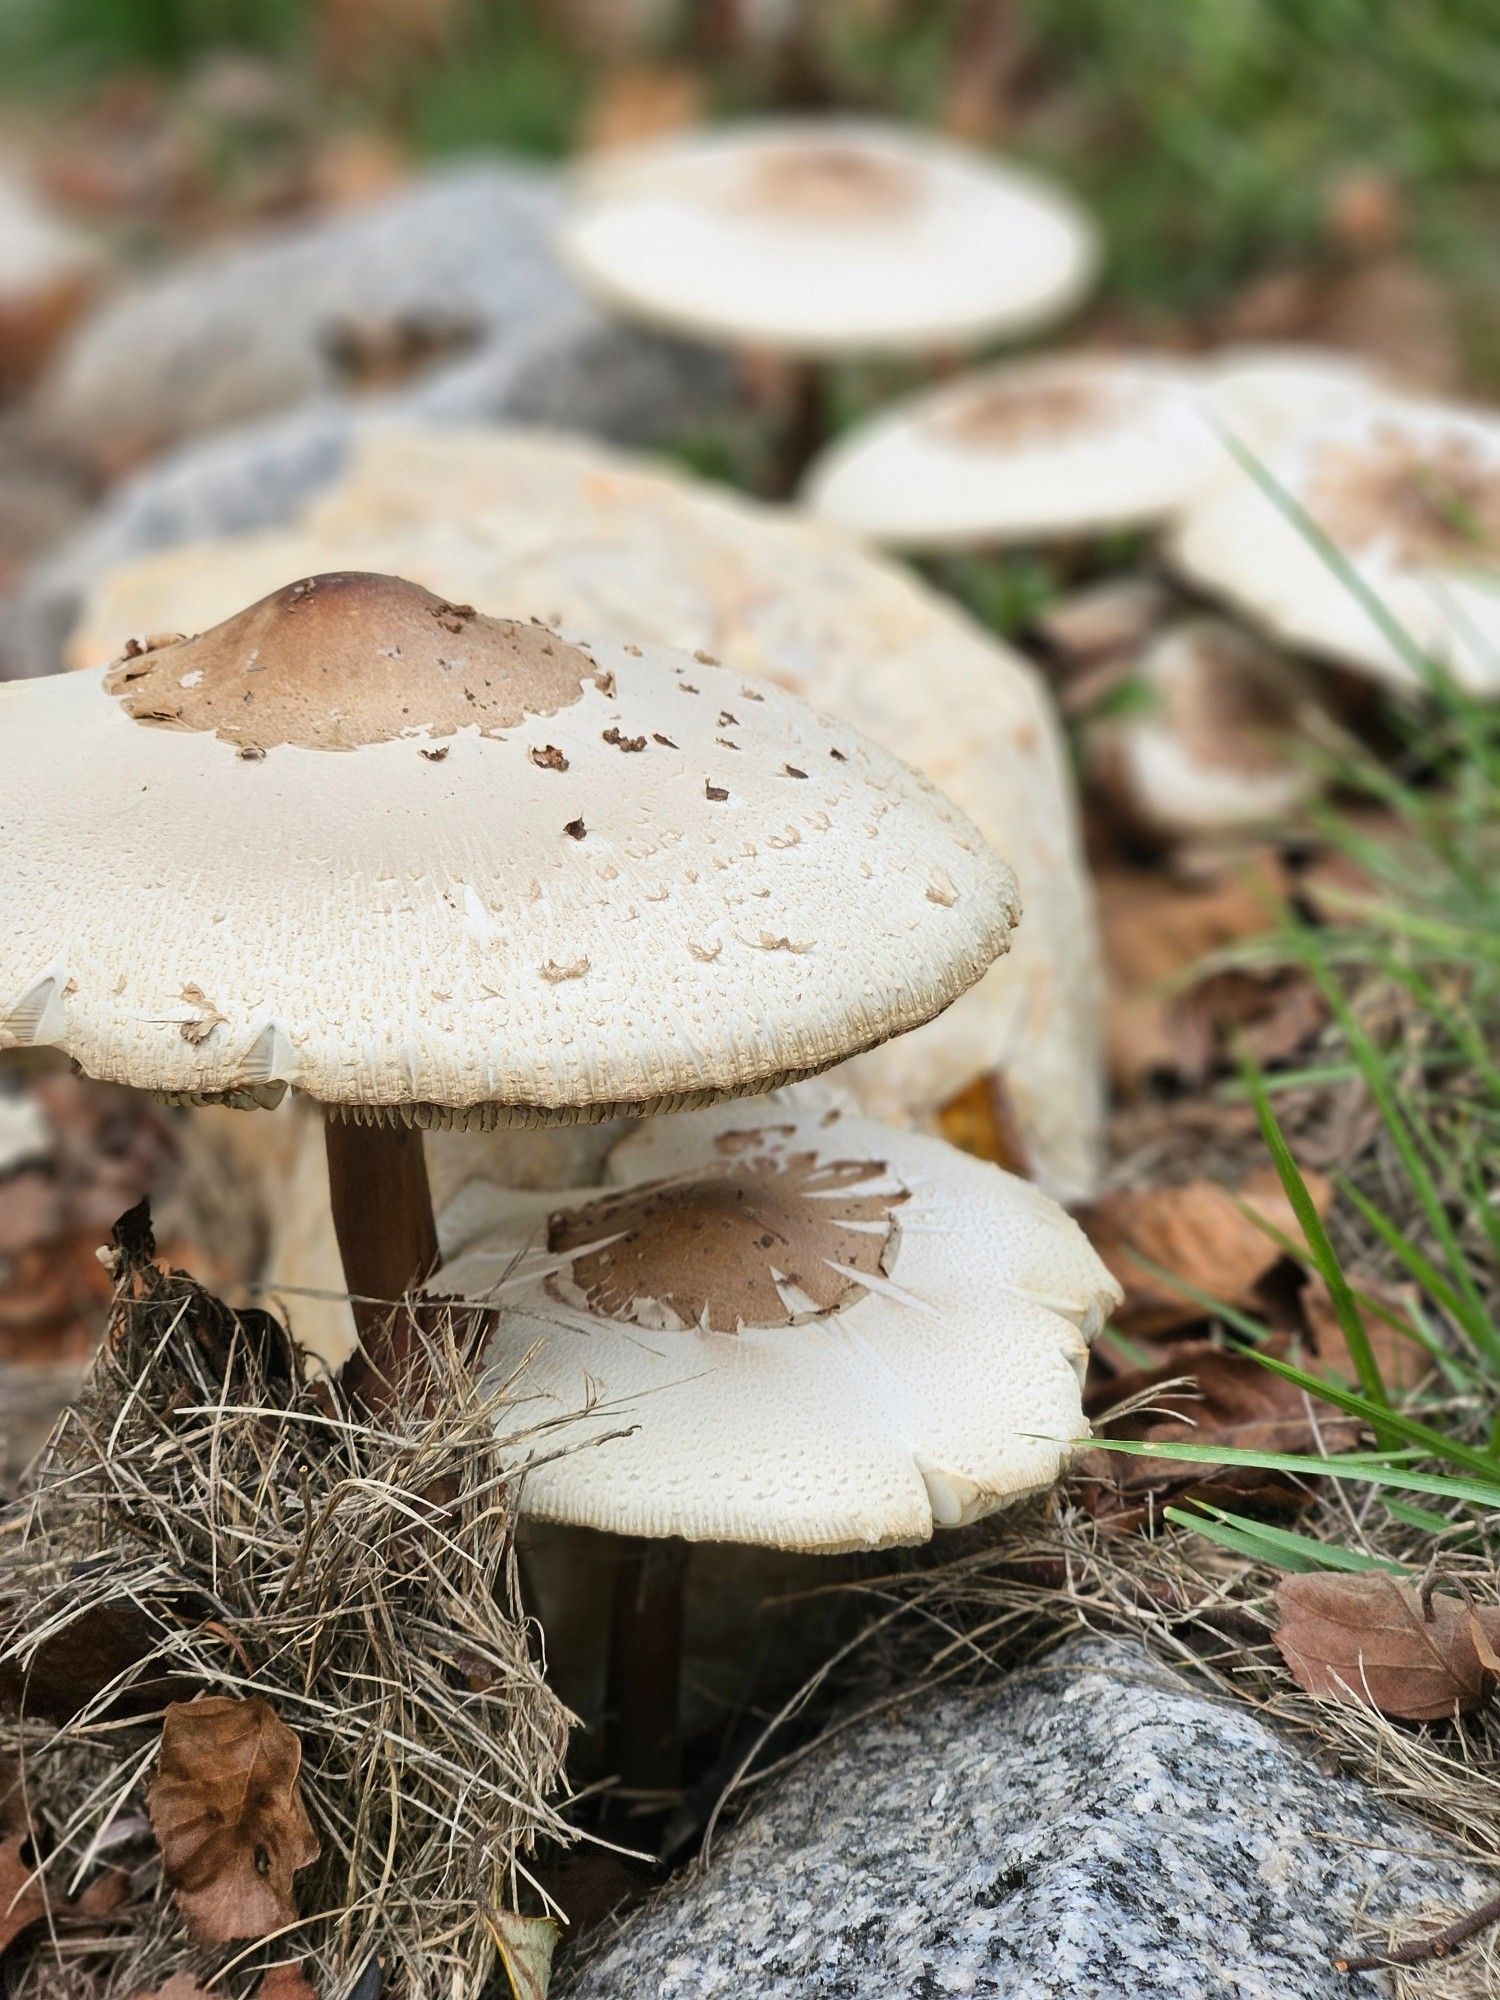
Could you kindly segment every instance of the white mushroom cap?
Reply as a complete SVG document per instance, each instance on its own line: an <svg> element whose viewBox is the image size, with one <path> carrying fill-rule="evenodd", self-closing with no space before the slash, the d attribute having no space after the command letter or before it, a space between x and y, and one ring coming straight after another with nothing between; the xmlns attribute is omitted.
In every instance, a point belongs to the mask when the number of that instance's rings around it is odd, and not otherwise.
<svg viewBox="0 0 1500 2000"><path fill-rule="evenodd" d="M1072 1219L1034 1187L931 1138L787 1097L650 1122L614 1149L603 1195L492 1198L493 1218L432 1279L432 1289L498 1306L485 1365L516 1385L506 1421L534 1462L523 1486L522 1509L534 1517L642 1535L759 1543L824 1552L918 1542L1051 1485L1086 1426L1079 1397L1087 1345L1121 1294ZM526 1434L555 1419L573 1419L539 1440Z"/></svg>
<svg viewBox="0 0 1500 2000"><path fill-rule="evenodd" d="M816 514L874 541L917 549L944 549L1072 536L1157 522L1175 511L1217 471L1229 455L1203 413L1200 377L1186 364L1145 356L1078 353L1012 363L971 374L888 409L836 442L810 471L802 498Z"/></svg>
<svg viewBox="0 0 1500 2000"><path fill-rule="evenodd" d="M855 1061L851 1076L867 1109L887 1117L925 1119L987 1072L1002 1067L1035 1179L1064 1199L1089 1193L1096 1173L1102 1117L1098 952L1069 773L1049 695L1032 666L898 566L861 549L833 530L571 438L446 427L372 431L299 534L255 536L158 553L100 577L70 651L77 662L98 664L132 631L203 628L293 573L347 567L394 570L448 596L620 641L706 649L757 683L765 677L846 721L923 772L973 820L1018 873L1026 915L1009 954L940 1019Z"/></svg>
<svg viewBox="0 0 1500 2000"><path fill-rule="evenodd" d="M129 654L113 667L0 689L5 811L0 827L0 1045L58 1046L91 1074L170 1094L265 1102L290 1085L355 1115L568 1123L772 1087L931 1018L1004 951L1017 912L1014 880L960 813L897 761L785 694L688 656L570 642L542 625L486 618L396 579L341 573L288 586L203 636Z"/></svg>
<svg viewBox="0 0 1500 2000"><path fill-rule="evenodd" d="M1437 403L1372 399L1267 458L1265 476L1331 539L1409 637L1475 692L1500 691L1500 421L1484 413ZM1401 687L1418 678L1372 615L1278 502L1246 473L1203 498L1182 520L1169 553L1179 569L1193 582L1230 600L1278 637Z"/></svg>
<svg viewBox="0 0 1500 2000"><path fill-rule="evenodd" d="M1317 710L1305 679L1290 662L1253 635L1223 619L1204 616L1181 621L1149 644L1135 668L1135 678L1149 706L1089 731L1089 755L1100 776L1131 815L1154 831L1173 835L1210 832L1280 819L1307 798L1317 783L1311 764L1297 759L1296 745L1309 734Z"/></svg>
<svg viewBox="0 0 1500 2000"><path fill-rule="evenodd" d="M626 315L678 333L800 357L955 347L1046 324L1078 303L1093 279L1099 257L1092 225L1070 197L1039 177L915 130L851 117L754 122L702 131L596 159L580 171L562 250L585 286Z"/></svg>
<svg viewBox="0 0 1500 2000"><path fill-rule="evenodd" d="M1371 399L1391 392L1395 386L1371 360L1345 351L1309 344L1272 344L1231 347L1204 364L1204 389L1209 409L1226 431L1259 453L1277 449L1305 432L1357 411Z"/></svg>

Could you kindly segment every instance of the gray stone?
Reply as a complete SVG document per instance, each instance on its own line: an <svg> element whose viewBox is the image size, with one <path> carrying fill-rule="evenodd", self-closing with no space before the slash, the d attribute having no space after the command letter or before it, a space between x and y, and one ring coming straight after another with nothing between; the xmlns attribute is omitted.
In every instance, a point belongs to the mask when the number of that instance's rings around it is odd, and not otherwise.
<svg viewBox="0 0 1500 2000"><path fill-rule="evenodd" d="M615 322L585 301L555 260L551 240L558 196L551 179L533 170L487 164L448 172L385 204L200 260L110 306L76 341L44 397L37 424L65 447L106 451L127 436L179 440L112 491L98 510L41 562L0 615L0 679L53 671L86 582L109 565L163 546L279 524L337 473L361 424L393 417L468 423L534 422L643 446L692 430L734 403L734 374L727 357ZM473 337L379 393L353 394L331 359L340 327L427 319L439 311L472 328Z"/></svg>
<svg viewBox="0 0 1500 2000"><path fill-rule="evenodd" d="M1331 1960L1389 1916L1481 1901L1491 1885L1461 1862L1432 1859L1442 1842L1350 1779L1325 1777L1300 1749L1272 1733L1246 1708L1214 1703L1128 1646L1080 1641L990 1691L924 1695L851 1730L791 1773L701 1873L683 1879L634 1919L567 1989L571 2000L741 2000L939 2000L939 1996L1003 1996L1003 2000L1347 2000L1384 1990L1375 1980L1338 1974Z"/></svg>

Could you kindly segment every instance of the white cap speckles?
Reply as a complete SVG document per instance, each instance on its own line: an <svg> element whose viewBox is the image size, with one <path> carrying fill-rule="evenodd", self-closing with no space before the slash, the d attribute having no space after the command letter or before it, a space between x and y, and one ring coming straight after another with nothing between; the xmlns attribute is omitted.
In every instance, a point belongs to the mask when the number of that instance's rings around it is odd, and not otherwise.
<svg viewBox="0 0 1500 2000"><path fill-rule="evenodd" d="M562 238L563 254L586 286L625 314L679 333L808 359L847 353L952 348L1046 324L1077 304L1094 278L1098 257L1093 227L1075 201L1042 178L911 128L845 117L757 122L689 134L592 161L580 170Z"/></svg>
<svg viewBox="0 0 1500 2000"><path fill-rule="evenodd" d="M918 549L941 549L1081 535L1159 522L1178 508L1218 470L1228 455L1203 410L1201 379L1189 364L1152 357L1080 353L1012 363L974 373L887 409L839 440L811 470L803 495L816 514L871 540Z"/></svg>
<svg viewBox="0 0 1500 2000"><path fill-rule="evenodd" d="M540 1421L568 1417L522 1485L522 1509L535 1517L640 1535L759 1543L821 1552L919 1542L1053 1484L1073 1442L1088 1434L1079 1394L1087 1347L1121 1294L1073 1220L1034 1187L933 1139L789 1095L649 1123L614 1149L603 1190L539 1198L475 1190L464 1245L433 1278L434 1288L499 1306L486 1362L516 1386L507 1414L519 1442Z"/></svg>
<svg viewBox="0 0 1500 2000"><path fill-rule="evenodd" d="M1026 915L1008 955L940 1019L855 1061L855 1083L868 1110L899 1119L927 1119L986 1072L1002 1067L1036 1178L1066 1199L1092 1189L1102 1120L1098 955L1064 747L1048 695L1030 664L913 576L828 527L582 440L514 431L377 426L365 432L342 479L317 499L302 531L253 535L154 553L99 577L69 652L78 665L98 665L133 631L203 628L290 575L345 566L394 571L490 611L536 616L618 643L708 650L757 691L769 680L845 721L922 772L964 811L1016 871Z"/></svg>
<svg viewBox="0 0 1500 2000"><path fill-rule="evenodd" d="M1360 580L1411 639L1475 692L1500 691L1500 420L1480 411L1432 402L1372 398L1266 458L1264 473L1280 500L1246 472L1218 487L1186 513L1169 552L1189 580L1233 602L1276 636L1393 684L1412 686L1418 677L1356 590L1331 567L1283 503L1302 510L1353 566Z"/></svg>
<svg viewBox="0 0 1500 2000"><path fill-rule="evenodd" d="M339 573L290 585L199 638L132 650L112 667L4 690L0 1044L55 1046L95 1076L175 1095L268 1102L290 1085L357 1118L569 1122L765 1089L917 1025L956 998L1005 947L1017 912L1014 880L959 812L892 758L773 687L747 703L741 677L681 655L577 644L534 622L490 619L390 577ZM951 904L928 896L934 866L958 887Z"/></svg>

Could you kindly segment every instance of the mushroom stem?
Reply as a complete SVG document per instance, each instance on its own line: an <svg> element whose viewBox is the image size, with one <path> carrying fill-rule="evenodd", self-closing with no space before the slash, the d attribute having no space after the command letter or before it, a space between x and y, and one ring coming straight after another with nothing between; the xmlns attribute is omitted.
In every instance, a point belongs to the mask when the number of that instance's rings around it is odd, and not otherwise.
<svg viewBox="0 0 1500 2000"><path fill-rule="evenodd" d="M829 433L829 379L826 365L816 360L798 360L791 365L788 401L770 478L770 498L793 499L808 469L827 441Z"/></svg>
<svg viewBox="0 0 1500 2000"><path fill-rule="evenodd" d="M370 1360L378 1366L382 1358L368 1347L389 1324L390 1306L427 1278L438 1262L438 1246L421 1131L408 1126L356 1125L329 1115L325 1127L332 1214L357 1328Z"/></svg>
<svg viewBox="0 0 1500 2000"><path fill-rule="evenodd" d="M610 1630L606 1693L606 1764L627 1790L660 1792L676 1788L681 1776L680 1691L685 1586L690 1544L679 1538L645 1540L633 1537L622 1540L616 1572Z"/></svg>

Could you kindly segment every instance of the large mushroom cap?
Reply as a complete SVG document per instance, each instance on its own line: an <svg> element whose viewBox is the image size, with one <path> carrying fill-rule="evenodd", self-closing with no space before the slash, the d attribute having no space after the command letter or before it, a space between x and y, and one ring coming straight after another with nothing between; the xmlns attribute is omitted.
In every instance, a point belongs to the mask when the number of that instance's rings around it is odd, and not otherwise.
<svg viewBox="0 0 1500 2000"><path fill-rule="evenodd" d="M857 118L757 122L674 138L598 161L581 173L562 248L583 281L627 315L694 336L805 357L964 345L1045 323L1075 305L1092 281L1098 257L1093 229L1075 202L1042 179L917 132Z"/></svg>
<svg viewBox="0 0 1500 2000"><path fill-rule="evenodd" d="M751 1542L824 1552L921 1541L1053 1483L1073 1441L1087 1434L1079 1393L1086 1348L1120 1293L1074 1222L1037 1189L943 1143L791 1095L648 1124L614 1149L604 1191L526 1198L475 1189L467 1240L432 1281L437 1289L498 1306L486 1365L516 1383L511 1415L518 1441L546 1419L571 1418L527 1476L522 1507L535 1517L640 1535Z"/></svg>
<svg viewBox="0 0 1500 2000"><path fill-rule="evenodd" d="M1151 358L1082 353L1002 365L963 377L883 412L836 443L813 468L803 496L816 514L875 541L913 548L939 549L1081 534L1157 522L1183 504L1228 457L1201 408L1201 381L1187 365Z"/></svg>
<svg viewBox="0 0 1500 2000"><path fill-rule="evenodd" d="M55 1045L95 1075L167 1093L262 1101L291 1086L358 1116L399 1111L421 1122L469 1112L503 1123L592 1119L766 1088L916 1025L950 1003L1005 947L1016 912L1015 881L958 811L895 760L776 689L688 656L574 643L535 623L483 617L401 580L346 572L290 585L199 638L136 646L112 667L0 690L5 802L0 818L0 1045Z"/></svg>
<svg viewBox="0 0 1500 2000"><path fill-rule="evenodd" d="M1266 458L1266 486L1245 473L1219 486L1187 512L1174 539L1172 558L1189 579L1240 606L1273 634L1396 685L1412 685L1415 671L1354 588L1332 568L1288 509L1301 510L1346 559L1409 637L1476 692L1500 691L1500 420L1456 406L1371 398Z"/></svg>
<svg viewBox="0 0 1500 2000"><path fill-rule="evenodd" d="M988 1071L1003 1070L1035 1179L1065 1199L1091 1191L1097 1167L1102 1101L1097 948L1065 755L1050 701L1032 666L911 575L827 527L578 440L512 431L380 427L370 430L343 479L319 498L302 531L256 535L158 552L100 576L69 651L81 666L107 660L128 632L207 626L290 574L343 566L397 570L448 596L618 641L708 650L748 677L768 679L848 723L927 775L1016 870L1026 915L1009 954L941 1018L856 1060L851 1080L867 1110L898 1119L927 1119Z"/></svg>

